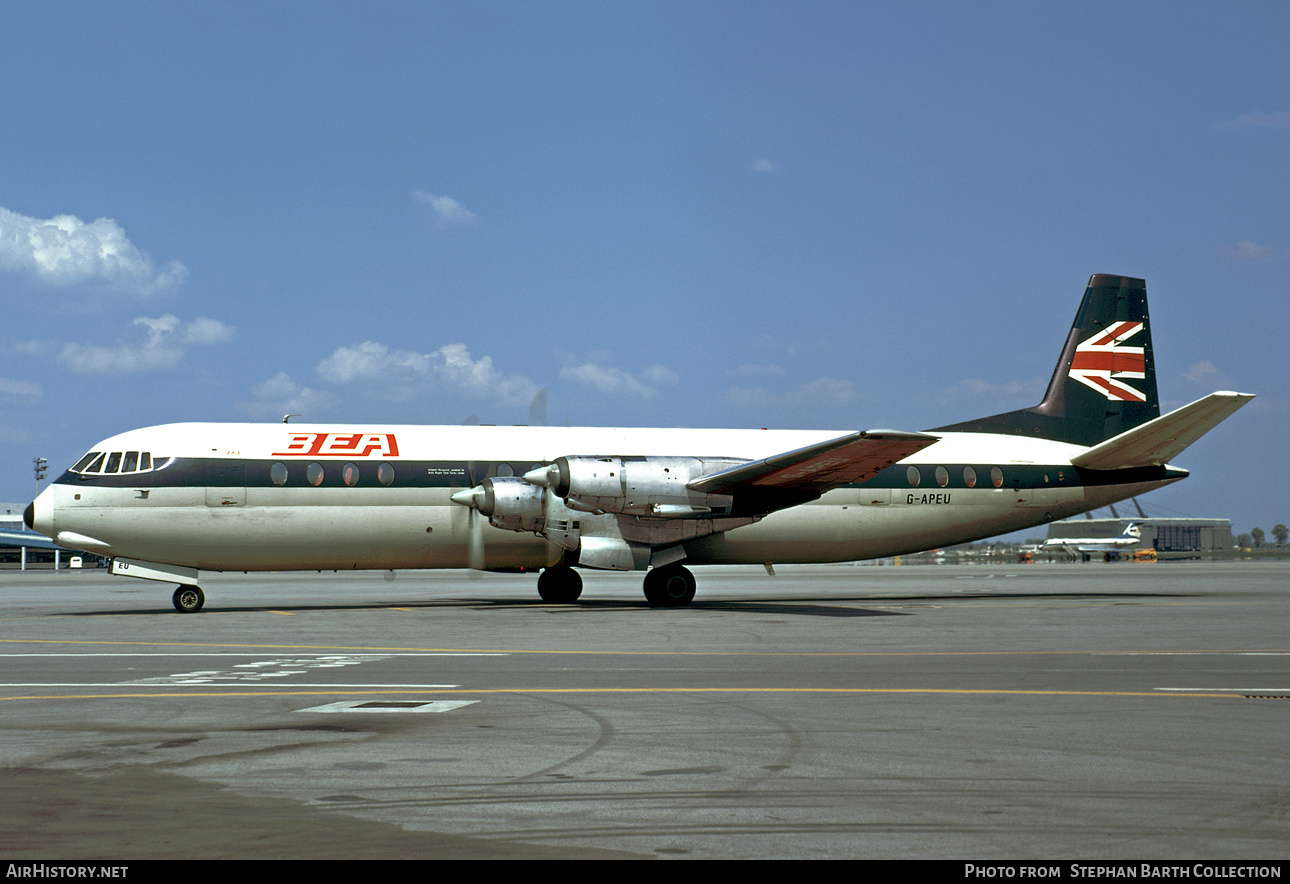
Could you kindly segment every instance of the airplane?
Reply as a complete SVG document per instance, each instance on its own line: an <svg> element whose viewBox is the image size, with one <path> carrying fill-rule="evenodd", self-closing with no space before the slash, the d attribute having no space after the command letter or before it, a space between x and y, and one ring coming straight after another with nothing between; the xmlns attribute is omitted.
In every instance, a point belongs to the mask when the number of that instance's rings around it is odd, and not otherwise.
<svg viewBox="0 0 1290 884"><path fill-rule="evenodd" d="M204 607L198 571L327 570L466 568L493 571L537 571L539 596L549 603L574 603L583 592L579 568L644 572L645 601L657 608L689 605L697 587L690 565L809 563L852 561L907 553L990 537L1082 513L1177 482L1189 473L1168 462L1254 396L1220 391L1161 416L1144 280L1100 273L1091 277L1043 399L1036 406L918 432L881 429L845 432L777 430L185 423L131 430L99 442L25 508L25 523L60 544L111 558L111 574L177 583L172 604L185 614Z"/></svg>
<svg viewBox="0 0 1290 884"><path fill-rule="evenodd" d="M1071 538L1049 538L1042 545L1042 549L1050 551L1060 549L1070 552L1086 553L1099 552L1111 552L1128 549L1135 549L1142 546L1141 525L1137 522L1131 522L1120 535L1099 537Z"/></svg>

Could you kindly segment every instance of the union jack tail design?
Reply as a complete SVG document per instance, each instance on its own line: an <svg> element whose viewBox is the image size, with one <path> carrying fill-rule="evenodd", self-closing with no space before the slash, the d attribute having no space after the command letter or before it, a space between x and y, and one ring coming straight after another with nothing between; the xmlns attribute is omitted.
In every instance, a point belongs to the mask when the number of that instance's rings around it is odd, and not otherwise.
<svg viewBox="0 0 1290 884"><path fill-rule="evenodd" d="M1145 329L1145 322L1120 321L1113 324L1104 331L1098 332L1081 341L1076 349L1069 373L1070 378L1091 388L1110 400L1146 402L1147 396L1140 390L1124 382L1125 379L1146 379L1146 362L1144 348L1127 346L1123 343Z"/></svg>
<svg viewBox="0 0 1290 884"><path fill-rule="evenodd" d="M1036 406L943 427L938 430L1022 435L1093 446L1160 416L1144 280L1105 274L1092 275L1042 401Z"/></svg>

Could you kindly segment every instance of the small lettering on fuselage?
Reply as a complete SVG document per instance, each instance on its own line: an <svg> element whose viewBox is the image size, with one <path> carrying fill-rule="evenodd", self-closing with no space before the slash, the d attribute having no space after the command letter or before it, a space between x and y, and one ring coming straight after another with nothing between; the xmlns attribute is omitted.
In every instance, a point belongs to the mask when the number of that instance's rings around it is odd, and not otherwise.
<svg viewBox="0 0 1290 884"><path fill-rule="evenodd" d="M945 493L928 493L918 494L912 493L908 494L906 503L911 505L918 504L950 504L951 493Z"/></svg>
<svg viewBox="0 0 1290 884"><path fill-rule="evenodd" d="M374 455L385 457L399 457L398 443L393 433L292 433L286 450L274 452L272 456L339 456L370 457Z"/></svg>

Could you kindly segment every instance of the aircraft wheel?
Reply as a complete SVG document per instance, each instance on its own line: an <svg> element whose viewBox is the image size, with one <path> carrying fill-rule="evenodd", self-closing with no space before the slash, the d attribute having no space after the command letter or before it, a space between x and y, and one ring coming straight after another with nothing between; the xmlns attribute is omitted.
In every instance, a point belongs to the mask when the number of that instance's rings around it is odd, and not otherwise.
<svg viewBox="0 0 1290 884"><path fill-rule="evenodd" d="M204 595L200 587L193 585L180 585L176 590L173 596L173 603L176 610L181 613L194 613L200 611L204 604Z"/></svg>
<svg viewBox="0 0 1290 884"><path fill-rule="evenodd" d="M544 601L554 604L572 604L579 598L582 590L582 578L572 567L561 565L546 568L538 578L538 593Z"/></svg>
<svg viewBox="0 0 1290 884"><path fill-rule="evenodd" d="M654 569L647 573L644 580L644 593L651 607L680 607L689 605L695 596L696 588L695 578L689 570L679 565L670 565Z"/></svg>

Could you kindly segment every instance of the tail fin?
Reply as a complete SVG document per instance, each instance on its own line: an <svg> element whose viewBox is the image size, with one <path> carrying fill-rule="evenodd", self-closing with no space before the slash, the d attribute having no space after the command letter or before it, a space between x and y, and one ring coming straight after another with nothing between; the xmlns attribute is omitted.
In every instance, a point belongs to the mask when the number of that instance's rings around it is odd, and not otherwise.
<svg viewBox="0 0 1290 884"><path fill-rule="evenodd" d="M1100 274L1092 276L1043 400L1036 406L930 430L1022 435L1092 446L1160 416L1145 286L1143 279Z"/></svg>

